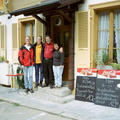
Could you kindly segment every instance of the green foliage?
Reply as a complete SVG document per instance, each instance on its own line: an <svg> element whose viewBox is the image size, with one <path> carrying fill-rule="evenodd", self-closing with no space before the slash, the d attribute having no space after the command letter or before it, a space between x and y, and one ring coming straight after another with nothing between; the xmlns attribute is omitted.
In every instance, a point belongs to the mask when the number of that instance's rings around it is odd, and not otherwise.
<svg viewBox="0 0 120 120"><path fill-rule="evenodd" d="M6 61L5 60L4 56L0 56L0 62Z"/></svg>
<svg viewBox="0 0 120 120"><path fill-rule="evenodd" d="M98 53L96 53L94 57L95 62L99 65L103 64L102 59L102 55L98 55Z"/></svg>
<svg viewBox="0 0 120 120"><path fill-rule="evenodd" d="M109 55L104 52L103 53L102 60L105 65L106 65L110 64L111 59L107 56Z"/></svg>
<svg viewBox="0 0 120 120"><path fill-rule="evenodd" d="M0 99L0 102L4 102L4 100Z"/></svg>
<svg viewBox="0 0 120 120"><path fill-rule="evenodd" d="M120 64L116 63L111 63L110 65L117 70L120 70Z"/></svg>
<svg viewBox="0 0 120 120"><path fill-rule="evenodd" d="M106 65L110 64L111 60L108 56L108 54L104 52L101 54L99 56L97 52L94 57L95 62L99 65Z"/></svg>
<svg viewBox="0 0 120 120"><path fill-rule="evenodd" d="M21 105L17 103L13 103L14 106L19 106Z"/></svg>

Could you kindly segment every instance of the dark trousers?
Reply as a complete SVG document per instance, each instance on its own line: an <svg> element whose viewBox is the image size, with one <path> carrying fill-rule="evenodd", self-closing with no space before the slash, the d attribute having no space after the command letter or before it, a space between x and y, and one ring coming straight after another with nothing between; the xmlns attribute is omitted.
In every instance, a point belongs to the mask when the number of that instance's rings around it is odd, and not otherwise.
<svg viewBox="0 0 120 120"><path fill-rule="evenodd" d="M41 84L43 81L43 65L41 64L35 64L35 72L36 84L37 86L39 84L39 80Z"/></svg>
<svg viewBox="0 0 120 120"><path fill-rule="evenodd" d="M48 85L48 84L53 85L54 83L53 69L53 60L51 59L44 59L44 74L45 80L45 84Z"/></svg>

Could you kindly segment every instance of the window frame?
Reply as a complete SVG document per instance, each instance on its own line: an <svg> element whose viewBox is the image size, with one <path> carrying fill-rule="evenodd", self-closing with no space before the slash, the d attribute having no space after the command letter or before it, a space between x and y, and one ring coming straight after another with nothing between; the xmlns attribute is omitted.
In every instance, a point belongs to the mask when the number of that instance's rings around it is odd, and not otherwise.
<svg viewBox="0 0 120 120"><path fill-rule="evenodd" d="M26 23L30 23L30 32L31 42L33 37L32 30L32 23L34 22L35 24L35 18L33 17L25 17L27 18L22 18L18 19L19 27L19 48L22 44L23 46L23 44L25 40L25 35L26 37L25 32L25 25ZM34 35L34 37L35 37L35 36Z"/></svg>
<svg viewBox="0 0 120 120"><path fill-rule="evenodd" d="M90 33L89 31L90 35L90 47L91 45L90 49L91 47L90 54L90 61L91 65L90 66L91 68L96 67L96 64L94 60L94 56L95 54L98 50L98 14L99 12L110 11L110 20L114 21L113 20L113 16L111 11L115 10L120 9L120 1L111 1L113 2L108 2L104 3L91 5L89 6L90 12ZM113 26L110 22L110 33L111 37L109 39L109 43L110 41L109 46L110 44L109 49L109 57L112 58L113 54L113 32L112 27L113 29Z"/></svg>

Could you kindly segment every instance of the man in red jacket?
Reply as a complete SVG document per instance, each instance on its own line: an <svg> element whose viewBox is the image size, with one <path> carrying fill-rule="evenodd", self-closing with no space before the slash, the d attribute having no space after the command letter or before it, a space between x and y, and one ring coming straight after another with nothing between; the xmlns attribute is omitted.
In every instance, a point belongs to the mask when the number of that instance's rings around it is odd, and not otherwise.
<svg viewBox="0 0 120 120"><path fill-rule="evenodd" d="M46 35L46 41L44 45L44 69L45 83L43 86L44 87L48 86L49 83L50 85L51 90L53 87L54 82L53 69L53 58L52 60L53 56L54 45L51 41L51 40L50 36Z"/></svg>
<svg viewBox="0 0 120 120"><path fill-rule="evenodd" d="M34 92L33 89L33 72L34 58L34 50L32 45L30 44L31 38L30 36L27 36L25 40L26 40L26 43L23 45L21 47L18 54L18 59L23 69L24 75L24 81L25 87L25 91L27 94L29 90L32 94Z"/></svg>

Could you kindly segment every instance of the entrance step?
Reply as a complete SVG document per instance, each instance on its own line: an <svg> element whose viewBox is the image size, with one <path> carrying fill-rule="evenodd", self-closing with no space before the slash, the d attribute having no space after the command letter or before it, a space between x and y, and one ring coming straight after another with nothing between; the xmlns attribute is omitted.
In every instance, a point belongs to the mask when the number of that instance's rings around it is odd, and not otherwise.
<svg viewBox="0 0 120 120"><path fill-rule="evenodd" d="M34 98L47 101L51 102L55 102L60 104L64 104L72 101L76 98L75 97L74 95L71 95L71 90L70 90L66 87L59 88L55 88L51 89L48 87L43 88L39 87L38 90L33 93L30 93L30 91L27 95L25 92L19 92L19 94L25 95L25 96Z"/></svg>
<svg viewBox="0 0 120 120"><path fill-rule="evenodd" d="M68 88L68 87L55 88L51 89L49 88L51 87L45 87L43 88L39 87L37 92L48 93L48 94L60 97L64 97L69 95L73 92L69 89Z"/></svg>

